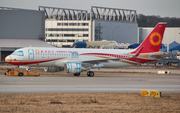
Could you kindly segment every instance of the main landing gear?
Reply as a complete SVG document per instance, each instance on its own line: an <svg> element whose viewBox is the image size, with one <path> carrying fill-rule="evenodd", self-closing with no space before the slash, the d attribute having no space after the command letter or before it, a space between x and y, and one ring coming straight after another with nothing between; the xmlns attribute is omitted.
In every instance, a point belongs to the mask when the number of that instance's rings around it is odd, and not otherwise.
<svg viewBox="0 0 180 113"><path fill-rule="evenodd" d="M88 77L93 77L94 76L94 72L92 71L88 71L87 74ZM74 73L74 76L80 76L80 73Z"/></svg>
<svg viewBox="0 0 180 113"><path fill-rule="evenodd" d="M88 77L93 77L94 76L94 72L92 71L88 71L87 74Z"/></svg>

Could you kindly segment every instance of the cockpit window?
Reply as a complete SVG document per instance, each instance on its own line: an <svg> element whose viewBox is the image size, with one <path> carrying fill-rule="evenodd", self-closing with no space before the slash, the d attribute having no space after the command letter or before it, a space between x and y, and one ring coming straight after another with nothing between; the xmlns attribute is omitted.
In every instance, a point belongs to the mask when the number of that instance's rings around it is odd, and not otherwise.
<svg viewBox="0 0 180 113"><path fill-rule="evenodd" d="M13 55L20 56L24 56L23 51L16 51L11 54Z"/></svg>

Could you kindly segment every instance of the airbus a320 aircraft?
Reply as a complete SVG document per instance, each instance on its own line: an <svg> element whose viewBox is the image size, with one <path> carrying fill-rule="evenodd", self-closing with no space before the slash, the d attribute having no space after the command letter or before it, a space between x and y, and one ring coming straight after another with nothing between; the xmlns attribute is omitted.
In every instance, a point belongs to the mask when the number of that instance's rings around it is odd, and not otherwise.
<svg viewBox="0 0 180 113"><path fill-rule="evenodd" d="M15 50L12 54L6 57L5 60L7 63L20 66L24 66L28 68L33 67L48 67L48 71L60 71L59 68L64 68L65 72L74 74L74 76L79 76L82 71L87 71L88 69L87 76L92 77L94 76L94 72L90 69L95 68L115 68L129 66L136 65L153 61L155 61L159 58L165 57L169 55L166 54L161 52L159 52L166 24L161 22L157 24L155 28L153 30L141 44L140 46L135 49L128 50L122 49L91 49L63 48L57 48L35 47L27 47Z"/></svg>

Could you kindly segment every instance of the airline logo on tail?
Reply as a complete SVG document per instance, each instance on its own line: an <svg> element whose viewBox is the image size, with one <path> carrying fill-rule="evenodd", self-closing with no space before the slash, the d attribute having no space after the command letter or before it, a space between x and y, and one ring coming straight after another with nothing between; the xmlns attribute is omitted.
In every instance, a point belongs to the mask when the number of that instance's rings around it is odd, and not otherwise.
<svg viewBox="0 0 180 113"><path fill-rule="evenodd" d="M155 32L151 34L149 40L150 38L150 43L155 46L159 46L157 45L161 44L162 39L161 35L157 32Z"/></svg>

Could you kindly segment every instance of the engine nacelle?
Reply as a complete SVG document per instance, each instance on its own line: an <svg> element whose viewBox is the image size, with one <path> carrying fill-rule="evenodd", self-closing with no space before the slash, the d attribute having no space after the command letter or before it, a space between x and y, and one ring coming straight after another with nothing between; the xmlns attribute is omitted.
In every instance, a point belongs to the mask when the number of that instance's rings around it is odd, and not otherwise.
<svg viewBox="0 0 180 113"><path fill-rule="evenodd" d="M82 65L79 63L66 63L64 66L64 71L67 73L80 73L82 70Z"/></svg>
<svg viewBox="0 0 180 113"><path fill-rule="evenodd" d="M43 71L48 72L58 72L64 70L62 67L47 67L43 69L45 70Z"/></svg>

